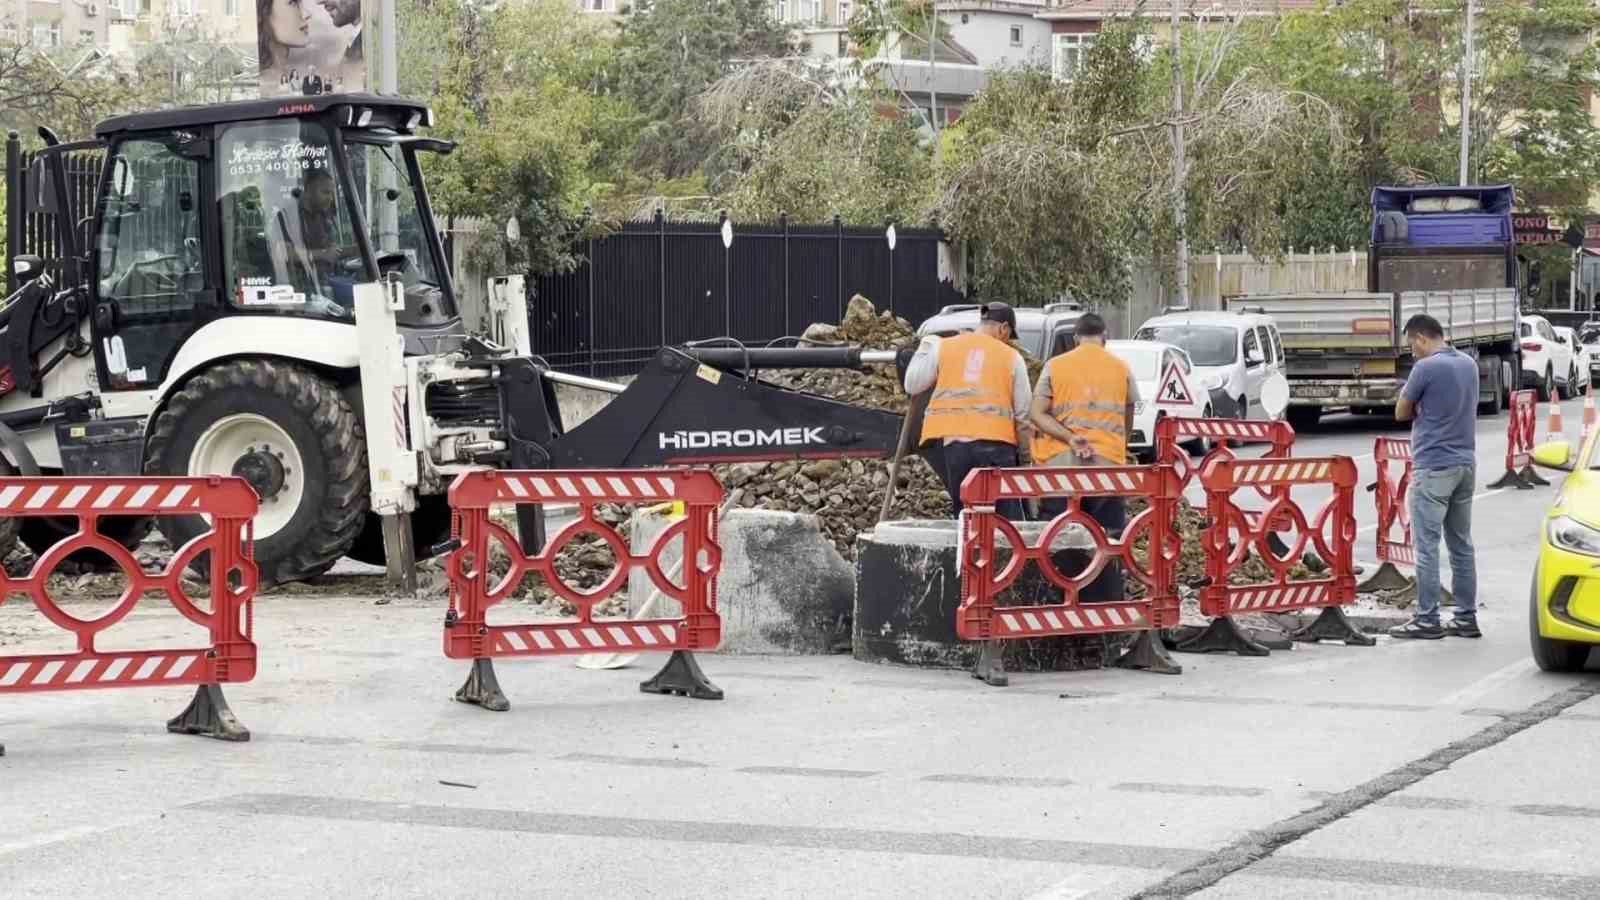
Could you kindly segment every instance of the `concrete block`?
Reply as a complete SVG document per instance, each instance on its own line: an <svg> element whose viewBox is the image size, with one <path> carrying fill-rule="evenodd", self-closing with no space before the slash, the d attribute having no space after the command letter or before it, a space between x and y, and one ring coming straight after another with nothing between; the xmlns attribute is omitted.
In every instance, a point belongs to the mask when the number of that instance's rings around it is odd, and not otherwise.
<svg viewBox="0 0 1600 900"><path fill-rule="evenodd" d="M873 532L858 536L852 652L856 660L942 668L965 668L973 664L979 644L962 641L956 634L955 619L961 598L960 572L957 563L956 523L951 520L905 520L878 524ZM1023 671L1059 671L1101 667L1127 639L1117 635L1007 641L1007 667ZM1059 604L1063 593L1029 565L1000 599L1003 606ZM1064 575L1072 575L1091 559L1094 543L1085 530L1071 525L1056 536L1051 549L1061 552ZM1049 523L1014 522L1025 541L1035 542ZM1003 536L996 543L1006 547Z"/></svg>
<svg viewBox="0 0 1600 900"><path fill-rule="evenodd" d="M827 654L837 622L849 614L855 585L851 567L824 536L815 515L753 509L735 509L721 517L718 537L722 553L722 569L718 579L717 596L723 623L723 652L778 654ZM635 512L631 536L633 554L645 554L668 523L664 514ZM647 573L636 570L629 574L629 612L637 612L654 587ZM681 554L681 542L674 541L661 553L663 571L669 571ZM681 612L674 601L657 607L664 616Z"/></svg>

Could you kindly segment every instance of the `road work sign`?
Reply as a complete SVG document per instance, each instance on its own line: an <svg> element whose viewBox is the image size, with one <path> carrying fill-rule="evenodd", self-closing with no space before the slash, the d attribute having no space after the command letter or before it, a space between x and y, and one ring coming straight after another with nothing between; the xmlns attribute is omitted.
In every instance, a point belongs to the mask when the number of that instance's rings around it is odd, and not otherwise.
<svg viewBox="0 0 1600 900"><path fill-rule="evenodd" d="M1174 362L1168 365L1160 383L1157 393L1156 405L1190 407L1194 404L1193 395L1178 364Z"/></svg>

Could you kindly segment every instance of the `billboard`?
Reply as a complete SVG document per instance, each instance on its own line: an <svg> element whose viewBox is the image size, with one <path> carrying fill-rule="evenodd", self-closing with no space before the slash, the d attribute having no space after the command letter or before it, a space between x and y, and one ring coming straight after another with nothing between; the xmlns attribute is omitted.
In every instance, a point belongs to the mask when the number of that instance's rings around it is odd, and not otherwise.
<svg viewBox="0 0 1600 900"><path fill-rule="evenodd" d="M297 96L364 91L369 85L363 45L364 31L362 13L363 0L256 0L259 73L259 90L262 97Z"/></svg>

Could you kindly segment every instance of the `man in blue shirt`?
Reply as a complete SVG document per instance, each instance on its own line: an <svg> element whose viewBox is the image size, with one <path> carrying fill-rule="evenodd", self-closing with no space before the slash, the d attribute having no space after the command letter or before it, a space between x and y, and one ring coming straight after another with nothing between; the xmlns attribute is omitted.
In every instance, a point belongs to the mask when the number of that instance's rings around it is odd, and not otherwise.
<svg viewBox="0 0 1600 900"><path fill-rule="evenodd" d="M1475 481L1475 420L1479 380L1476 360L1445 344L1440 323L1429 315L1416 315L1404 324L1404 333L1415 362L1396 407L1396 420L1412 422L1412 474L1409 501L1418 587L1417 612L1410 623L1390 629L1391 637L1411 639L1439 639L1445 636L1482 637L1476 621L1476 583L1474 550L1471 540L1471 510ZM1441 529L1450 559L1456 608L1450 624L1441 627L1439 613L1441 595L1438 551Z"/></svg>

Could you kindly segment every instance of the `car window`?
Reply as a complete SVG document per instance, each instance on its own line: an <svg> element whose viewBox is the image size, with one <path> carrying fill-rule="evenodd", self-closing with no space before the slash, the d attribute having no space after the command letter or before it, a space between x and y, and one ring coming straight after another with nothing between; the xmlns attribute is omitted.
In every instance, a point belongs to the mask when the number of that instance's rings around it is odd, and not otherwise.
<svg viewBox="0 0 1600 900"><path fill-rule="evenodd" d="M1248 364L1249 355L1253 352L1259 352L1259 348L1254 329L1248 329L1244 331L1243 344L1244 354Z"/></svg>
<svg viewBox="0 0 1600 900"><path fill-rule="evenodd" d="M1186 374L1190 373L1192 369L1191 363L1187 355L1180 349L1175 354L1176 358L1181 369Z"/></svg>
<svg viewBox="0 0 1600 900"><path fill-rule="evenodd" d="M1272 348L1270 339L1264 326L1257 326L1254 330L1257 336L1258 342L1263 349L1263 355L1268 363L1276 363L1276 356Z"/></svg>
<svg viewBox="0 0 1600 900"><path fill-rule="evenodd" d="M1521 322L1519 328L1519 333L1521 337L1532 337L1532 328L1530 323L1526 322Z"/></svg>
<svg viewBox="0 0 1600 900"><path fill-rule="evenodd" d="M1232 364L1237 360L1238 334L1233 328L1218 326L1179 324L1157 324L1142 327L1133 338L1137 340L1153 340L1175 345L1187 351L1195 365L1210 366L1223 366Z"/></svg>
<svg viewBox="0 0 1600 900"><path fill-rule="evenodd" d="M1537 324L1540 335L1547 339L1554 339L1553 329L1548 322L1541 321Z"/></svg>
<svg viewBox="0 0 1600 900"><path fill-rule="evenodd" d="M1059 332L1055 335L1050 353L1051 356L1060 355L1070 351L1075 348L1075 339L1072 330L1064 330Z"/></svg>
<svg viewBox="0 0 1600 900"><path fill-rule="evenodd" d="M1157 367L1164 362L1163 353L1148 345L1130 344L1115 344L1110 347L1112 353L1128 365L1130 371L1138 381L1152 381L1160 377L1162 370Z"/></svg>
<svg viewBox="0 0 1600 900"><path fill-rule="evenodd" d="M1275 359L1281 363L1284 359L1284 353L1280 335L1278 329L1274 326L1268 326L1268 333L1270 337Z"/></svg>

